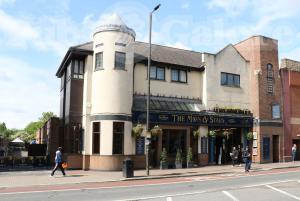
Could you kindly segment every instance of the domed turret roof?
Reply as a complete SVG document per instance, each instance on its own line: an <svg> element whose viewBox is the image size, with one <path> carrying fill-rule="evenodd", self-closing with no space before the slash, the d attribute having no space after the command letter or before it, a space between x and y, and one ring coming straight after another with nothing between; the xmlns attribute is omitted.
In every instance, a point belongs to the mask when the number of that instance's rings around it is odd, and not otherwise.
<svg viewBox="0 0 300 201"><path fill-rule="evenodd" d="M116 15L118 14L113 14L109 16L108 16L101 22L100 26L97 27L94 33L94 35L97 33L101 32L110 31L117 31L127 33L133 37L135 38L135 34L136 35L134 30L128 27L127 26L123 21L120 16Z"/></svg>

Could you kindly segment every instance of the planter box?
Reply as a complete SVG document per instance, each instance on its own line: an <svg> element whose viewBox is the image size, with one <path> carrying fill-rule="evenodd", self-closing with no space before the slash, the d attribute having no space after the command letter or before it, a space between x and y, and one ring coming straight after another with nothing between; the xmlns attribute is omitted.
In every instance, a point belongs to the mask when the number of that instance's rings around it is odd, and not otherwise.
<svg viewBox="0 0 300 201"><path fill-rule="evenodd" d="M182 167L182 162L175 162L175 165L176 169L181 169Z"/></svg>
<svg viewBox="0 0 300 201"><path fill-rule="evenodd" d="M160 162L160 169L168 169L168 164L165 162Z"/></svg>
<svg viewBox="0 0 300 201"><path fill-rule="evenodd" d="M187 168L192 168L193 167L193 163L191 162L187 162Z"/></svg>

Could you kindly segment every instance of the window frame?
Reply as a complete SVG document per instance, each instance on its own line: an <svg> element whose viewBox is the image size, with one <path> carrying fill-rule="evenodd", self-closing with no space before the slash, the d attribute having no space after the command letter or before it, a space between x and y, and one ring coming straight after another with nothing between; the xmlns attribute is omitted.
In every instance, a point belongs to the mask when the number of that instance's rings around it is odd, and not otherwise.
<svg viewBox="0 0 300 201"><path fill-rule="evenodd" d="M271 107L272 119L281 119L281 115L280 106L279 104L272 104ZM278 106L278 111L279 109L278 113L279 111L279 116L275 116L274 113L274 107L275 107Z"/></svg>
<svg viewBox="0 0 300 201"><path fill-rule="evenodd" d="M165 81L166 77L165 67L155 66L150 66L150 79L152 80L156 80ZM158 78L158 69L164 70L163 71L163 79ZM151 74L151 69L152 69L155 68L155 77L152 77Z"/></svg>
<svg viewBox="0 0 300 201"><path fill-rule="evenodd" d="M200 139L201 153L202 154L208 154L208 137L206 136L201 136Z"/></svg>
<svg viewBox="0 0 300 201"><path fill-rule="evenodd" d="M84 60L80 59L75 59L73 60L72 61L72 72L71 70L72 78L75 79L84 79ZM77 73L76 71L77 68Z"/></svg>
<svg viewBox="0 0 300 201"><path fill-rule="evenodd" d="M221 86L225 86L230 87L240 88L240 75L238 74L229 73L225 72L221 72L220 81ZM229 83L230 79L229 81L230 76L232 78L231 81L231 83Z"/></svg>
<svg viewBox="0 0 300 201"><path fill-rule="evenodd" d="M100 156L100 154L101 148L100 150L101 144L101 122L92 122L92 154L99 154ZM98 143L99 145L98 147L95 147L95 143L94 138L95 140L95 135L98 135L98 141L99 139ZM99 128L98 132L95 132L95 126L97 123ZM97 148L98 152L95 152L95 149Z"/></svg>
<svg viewBox="0 0 300 201"><path fill-rule="evenodd" d="M114 69L119 70L125 70L126 68L126 53L124 52L119 51L115 51L115 58ZM125 66L120 66L116 65L122 63L118 61L117 63L117 55L121 55L123 56L122 59L124 59L124 63L123 65ZM120 58L119 56L118 58Z"/></svg>
<svg viewBox="0 0 300 201"><path fill-rule="evenodd" d="M104 69L103 64L103 52L97 52L95 55L95 71L99 70L103 70ZM99 55L101 55L101 60L100 64L102 65L98 66L97 65L97 60L98 62L97 57Z"/></svg>
<svg viewBox="0 0 300 201"><path fill-rule="evenodd" d="M270 63L268 63L267 66L267 94L272 95L274 95L274 69L272 64Z"/></svg>
<svg viewBox="0 0 300 201"><path fill-rule="evenodd" d="M171 82L186 83L187 83L188 78L187 77L187 70L178 69L174 68L171 68ZM177 72L177 80L173 79L173 72ZM185 74L185 81L182 81L181 78L183 71Z"/></svg>
<svg viewBox="0 0 300 201"><path fill-rule="evenodd" d="M266 160L270 160L271 156L271 140L269 136L264 136L262 139L262 159L268 161Z"/></svg>
<svg viewBox="0 0 300 201"><path fill-rule="evenodd" d="M112 155L123 155L124 153L124 146L125 130L125 122L122 122L116 121L114 122L113 123L113 133L112 138L113 136L112 144L113 142L112 147ZM114 136L118 134L118 135L122 135L122 140L121 144L122 148L121 147L121 152L117 152L116 148L115 145L116 147L115 139L117 138ZM117 125L118 124L122 124L122 132L116 132L115 129L115 125ZM120 151L119 149L118 151Z"/></svg>

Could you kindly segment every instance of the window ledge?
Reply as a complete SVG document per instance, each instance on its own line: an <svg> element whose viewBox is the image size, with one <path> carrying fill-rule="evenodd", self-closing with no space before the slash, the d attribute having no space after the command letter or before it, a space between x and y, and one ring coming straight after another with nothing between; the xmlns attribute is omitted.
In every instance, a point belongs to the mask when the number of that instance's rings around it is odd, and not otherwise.
<svg viewBox="0 0 300 201"><path fill-rule="evenodd" d="M94 72L104 70L104 68L95 68Z"/></svg>
<svg viewBox="0 0 300 201"><path fill-rule="evenodd" d="M241 89L241 87L240 86L226 85L222 85L220 86L225 87L236 88Z"/></svg>
<svg viewBox="0 0 300 201"><path fill-rule="evenodd" d="M115 66L114 70L129 71L125 68L116 68Z"/></svg>
<svg viewBox="0 0 300 201"><path fill-rule="evenodd" d="M165 78L164 80L160 79L150 78L150 80L155 81L159 81L166 82Z"/></svg>
<svg viewBox="0 0 300 201"><path fill-rule="evenodd" d="M174 81L171 80L171 83L184 84L188 85L188 82Z"/></svg>

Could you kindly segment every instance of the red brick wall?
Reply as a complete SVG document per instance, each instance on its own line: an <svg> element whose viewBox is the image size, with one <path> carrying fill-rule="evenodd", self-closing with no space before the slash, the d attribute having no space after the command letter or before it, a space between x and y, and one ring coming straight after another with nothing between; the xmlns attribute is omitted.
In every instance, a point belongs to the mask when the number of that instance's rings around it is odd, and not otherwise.
<svg viewBox="0 0 300 201"><path fill-rule="evenodd" d="M291 86L300 87L300 72L290 71L289 72L289 85Z"/></svg>
<svg viewBox="0 0 300 201"><path fill-rule="evenodd" d="M203 166L208 165L208 157L209 159L208 154L198 154L198 165Z"/></svg>
<svg viewBox="0 0 300 201"><path fill-rule="evenodd" d="M289 148L291 144L292 140L290 118L291 120L291 103L290 96L289 77L289 73L287 70L283 69L281 71L281 76L283 95L283 103L284 101L283 109L284 117L283 115L284 131L284 156L291 156L291 152Z"/></svg>
<svg viewBox="0 0 300 201"><path fill-rule="evenodd" d="M254 117L261 120L272 121L272 104L279 104L282 111L281 88L281 83L279 75L278 56L278 47L277 40L261 36L254 36L235 45L235 47L245 59L250 61L250 66L251 70L250 75L250 82L251 87L250 96L251 110ZM253 130L257 132L258 136L258 155L253 157L255 162L267 162L262 159L262 155L261 151L262 145L261 146L263 136L269 135L271 140L270 145L271 148L270 153L272 153L272 135L280 135L280 142L284 141L283 140L283 127L273 126L264 126L260 125L254 126ZM271 95L267 93L267 64L269 63L273 65L274 79L274 94ZM282 151L281 149L280 157L282 158ZM270 161L272 161L272 155Z"/></svg>

